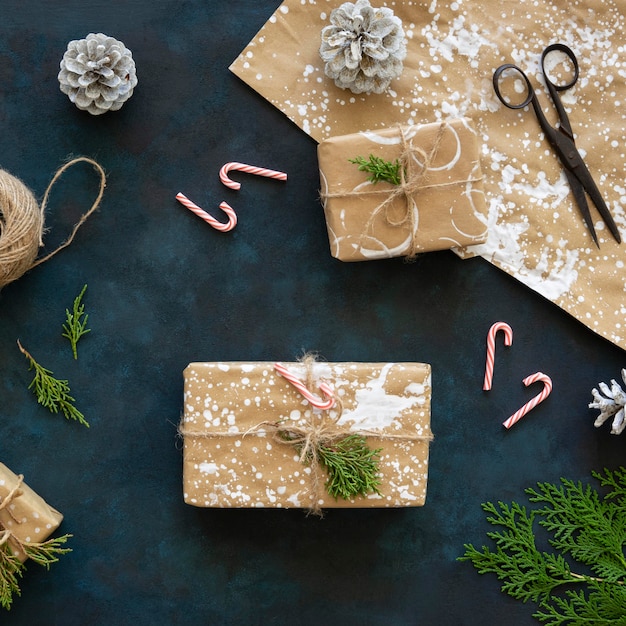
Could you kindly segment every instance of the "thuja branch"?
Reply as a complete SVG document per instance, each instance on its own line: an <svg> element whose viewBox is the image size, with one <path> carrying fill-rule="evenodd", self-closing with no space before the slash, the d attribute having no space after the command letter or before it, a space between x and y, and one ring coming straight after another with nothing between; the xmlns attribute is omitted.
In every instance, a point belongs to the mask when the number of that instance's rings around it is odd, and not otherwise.
<svg viewBox="0 0 626 626"><path fill-rule="evenodd" d="M66 321L63 325L63 332L62 336L67 338L70 342L74 358L77 359L77 343L82 336L90 332L90 329L86 327L89 316L85 314L85 305L81 302L87 288L87 284L85 284L80 293L75 299L73 303L73 308L72 313L66 308Z"/></svg>
<svg viewBox="0 0 626 626"><path fill-rule="evenodd" d="M4 541L0 546L0 606L8 610L12 607L13 595L20 596L21 592L19 585L19 580L26 569L26 565L13 551L10 546L9 535L5 535ZM60 555L70 552L72 549L62 547L72 535L67 534L61 537L50 539L42 543L24 542L17 540L27 557L36 563L48 569L52 563L57 562Z"/></svg>
<svg viewBox="0 0 626 626"><path fill-rule="evenodd" d="M480 551L471 544L465 544L465 553L459 560L470 561L480 573L494 573L502 582L502 590L516 599L536 601L540 608L533 616L549 626L593 624L623 624L626 613L626 561L624 557L626 542L626 509L623 504L626 493L626 470L621 468L613 472L605 470L604 474L592 473L602 485L611 489L604 497L591 487L562 478L560 484L538 483L537 488L525 489L531 503L541 505L530 510L514 501L511 505L487 502L482 505L489 523L501 529L486 534L495 544L495 550L485 545ZM540 551L535 542L534 521L552 535L548 542L555 552ZM580 568L592 570L590 575L580 573ZM564 585L569 586L565 590L552 593Z"/></svg>
<svg viewBox="0 0 626 626"><path fill-rule="evenodd" d="M394 162L388 161L380 157L370 154L368 160L359 155L354 159L350 159L349 162L358 165L358 170L370 173L368 180L374 184L378 182L383 181L396 185L401 185L401 163L397 158Z"/></svg>
<svg viewBox="0 0 626 626"><path fill-rule="evenodd" d="M34 370L34 377L28 388L31 389L40 404L54 413L61 412L66 418L75 420L88 427L90 427L84 416L74 405L75 400L70 394L70 388L67 380L58 379L53 376L53 372L41 366L21 344L18 339L17 343L20 350L28 360L29 364L29 370Z"/></svg>

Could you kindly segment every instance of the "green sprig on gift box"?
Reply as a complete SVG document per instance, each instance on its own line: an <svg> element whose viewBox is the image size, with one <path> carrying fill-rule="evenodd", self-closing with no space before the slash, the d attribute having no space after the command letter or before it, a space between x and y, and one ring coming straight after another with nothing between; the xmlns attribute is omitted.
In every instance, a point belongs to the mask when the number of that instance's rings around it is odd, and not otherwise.
<svg viewBox="0 0 626 626"><path fill-rule="evenodd" d="M370 173L368 180L374 184L383 181L388 182L394 185L401 185L401 164L398 158L392 162L376 156L370 153L368 161L363 156L358 156L354 159L350 159L349 162L358 165L358 170Z"/></svg>
<svg viewBox="0 0 626 626"><path fill-rule="evenodd" d="M348 500L358 496L365 496L371 493L380 494L379 461L379 454L381 449L372 450L368 445L365 437L356 433L344 436L322 437L313 442L307 438L307 444L302 443L303 437L287 428L279 428L277 432L282 441L292 442L300 454L302 462L312 467L315 473L317 464L325 468L328 476L325 486L326 491L333 497Z"/></svg>
<svg viewBox="0 0 626 626"><path fill-rule="evenodd" d="M515 501L511 504L486 502L481 506L488 515L487 521L503 530L486 535L495 542L495 550L484 545L480 551L471 544L465 544L466 553L458 560L471 562L479 573L494 573L502 582L502 591L519 600L537 602L539 610L532 615L547 626L595 624L626 624L626 558L624 554L626 543L626 468L613 471L593 472L593 476L610 491L603 497L591 487L562 478L561 485L538 483L537 489L529 488L525 490L530 502L540 506L529 510ZM537 546L534 524L536 520L551 536L549 543L557 552L541 551Z"/></svg>

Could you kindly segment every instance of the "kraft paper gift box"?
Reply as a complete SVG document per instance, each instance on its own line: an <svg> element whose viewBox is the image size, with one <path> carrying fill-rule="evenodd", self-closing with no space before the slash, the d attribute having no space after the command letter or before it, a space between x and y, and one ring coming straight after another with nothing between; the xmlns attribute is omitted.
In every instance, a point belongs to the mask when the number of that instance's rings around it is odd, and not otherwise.
<svg viewBox="0 0 626 626"><path fill-rule="evenodd" d="M63 515L51 506L25 483L22 475L17 475L0 462L0 535L3 535L5 531L9 533L8 542L14 555L24 562L28 558L20 547L19 542L43 542L58 528L63 519Z"/></svg>
<svg viewBox="0 0 626 626"><path fill-rule="evenodd" d="M429 445L432 436L430 426L431 372L430 365L417 363L330 363L316 361L311 366L298 362L284 365L302 380L308 375L317 383L325 381L340 399L341 412L336 426L343 431L365 435L371 449L381 448L379 455L380 494L374 493L348 500L332 498L325 489L313 486L311 467L302 463L294 445L277 437L266 424L280 422L281 426L298 425L305 428L321 416L290 382L276 372L272 362L226 362L192 363L184 370L184 409L180 430L183 437L183 482L185 503L200 507L262 507L318 509L340 507L403 507L424 505L426 493ZM335 408L327 413L333 420L339 416Z"/></svg>
<svg viewBox="0 0 626 626"><path fill-rule="evenodd" d="M412 257L419 253L454 248L483 243L487 237L487 215L479 156L479 141L470 119L463 118L439 123L396 127L332 137L320 143L318 149L321 190L332 256L344 261L359 261L403 256ZM358 165L350 162L358 157L368 160L371 155L393 163L398 161L405 174L404 184L396 185L385 181L369 182L369 172L360 171Z"/></svg>

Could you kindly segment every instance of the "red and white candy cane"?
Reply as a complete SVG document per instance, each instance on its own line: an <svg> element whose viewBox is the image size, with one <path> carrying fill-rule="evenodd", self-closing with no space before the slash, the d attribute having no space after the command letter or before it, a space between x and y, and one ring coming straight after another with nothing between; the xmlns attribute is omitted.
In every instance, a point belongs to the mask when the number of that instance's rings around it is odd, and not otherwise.
<svg viewBox="0 0 626 626"><path fill-rule="evenodd" d="M506 322L497 322L493 324L488 332L487 339L487 349L485 373L484 379L483 390L487 391L491 389L492 385L495 357L495 343L496 335L499 331L503 331L504 335L504 344L507 346L512 346L513 334L511 327Z"/></svg>
<svg viewBox="0 0 626 626"><path fill-rule="evenodd" d="M190 200L183 193L177 193L176 198L180 203L209 224L215 229L219 231L226 232L231 230L237 225L237 217L235 211L226 202L222 202L219 206L226 214L228 217L228 222L224 223L219 221Z"/></svg>
<svg viewBox="0 0 626 626"><path fill-rule="evenodd" d="M274 367L276 371L290 382L309 402L314 407L324 410L330 410L335 404L334 391L329 385L324 382L319 383L318 387L322 393L326 396L326 399L320 398L312 393L300 379L291 372L283 365L275 362Z"/></svg>
<svg viewBox="0 0 626 626"><path fill-rule="evenodd" d="M222 183L229 188L237 190L241 188L241 183L231 180L228 175L229 171L234 170L242 172L266 177L278 180L287 180L287 174L283 172L273 170L244 164L239 162L229 162L222 166L219 172L219 176Z"/></svg>
<svg viewBox="0 0 626 626"><path fill-rule="evenodd" d="M527 387L536 382L542 382L544 386L543 390L538 395L533 398L507 419L503 424L508 429L510 428L525 415L545 399L552 392L552 381L550 377L540 371L527 377L523 380L523 384Z"/></svg>

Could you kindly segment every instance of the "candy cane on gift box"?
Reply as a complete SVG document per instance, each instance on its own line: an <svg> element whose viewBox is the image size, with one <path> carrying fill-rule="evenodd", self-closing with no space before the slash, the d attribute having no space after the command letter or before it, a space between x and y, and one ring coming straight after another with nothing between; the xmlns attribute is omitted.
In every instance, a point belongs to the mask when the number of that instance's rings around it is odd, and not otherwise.
<svg viewBox="0 0 626 626"><path fill-rule="evenodd" d="M329 385L324 382L319 383L318 387L323 394L328 398L325 399L319 398L310 391L303 382L283 365L279 363L274 363L275 370L294 386L309 402L314 407L324 410L330 410L335 404L334 391Z"/></svg>
<svg viewBox="0 0 626 626"><path fill-rule="evenodd" d="M512 346L513 334L511 327L506 322L497 322L493 324L488 332L487 339L487 351L485 372L483 390L490 390L492 385L495 357L495 343L496 335L499 331L503 331L504 335L504 342L505 346Z"/></svg>
<svg viewBox="0 0 626 626"><path fill-rule="evenodd" d="M527 377L523 381L524 386L529 386L536 382L542 382L544 386L543 390L528 402L524 405L504 422L503 425L508 429L514 425L518 421L531 410L544 400L552 392L552 381L550 377L540 371Z"/></svg>
<svg viewBox="0 0 626 626"><path fill-rule="evenodd" d="M231 180L228 175L229 171L234 170L255 175L257 175L283 181L287 180L287 174L283 172L273 170L244 164L239 162L229 162L222 166L219 172L219 176L222 183L229 188L237 190L241 188L241 183Z"/></svg>
<svg viewBox="0 0 626 626"><path fill-rule="evenodd" d="M222 202L219 206L226 214L228 217L228 222L224 223L219 221L190 200L183 193L177 193L176 198L180 203L213 227L215 229L222 232L226 232L231 230L237 225L237 217L234 210L226 202Z"/></svg>

